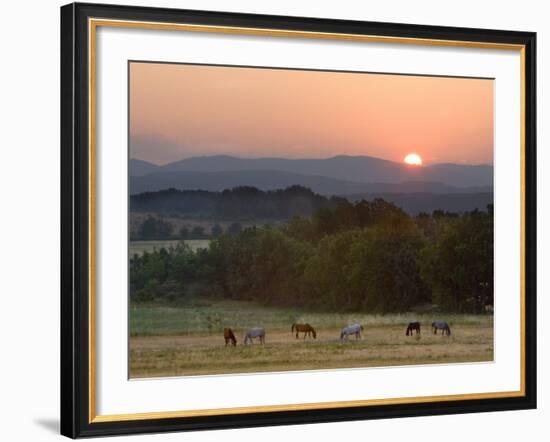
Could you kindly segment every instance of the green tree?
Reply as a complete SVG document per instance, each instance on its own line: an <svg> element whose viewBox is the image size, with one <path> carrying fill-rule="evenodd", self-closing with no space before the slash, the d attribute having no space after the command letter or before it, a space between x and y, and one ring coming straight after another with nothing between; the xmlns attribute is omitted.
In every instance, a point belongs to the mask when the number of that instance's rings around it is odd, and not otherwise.
<svg viewBox="0 0 550 442"><path fill-rule="evenodd" d="M173 227L170 223L158 218L152 216L148 216L143 222L140 228L139 232L139 236L143 239L165 239L171 236Z"/></svg>
<svg viewBox="0 0 550 442"><path fill-rule="evenodd" d="M426 284L432 287L434 302L449 310L481 312L485 304L493 304L493 217L492 212L487 213L476 211L462 216L446 217L437 217L437 231L435 241L423 250L420 261L422 277Z"/></svg>
<svg viewBox="0 0 550 442"><path fill-rule="evenodd" d="M223 234L223 228L218 224L214 224L211 228L211 235L215 237L217 237Z"/></svg>
<svg viewBox="0 0 550 442"><path fill-rule="evenodd" d="M237 222L233 222L227 229L227 233L230 235L237 235L241 233L243 229L241 224Z"/></svg>
<svg viewBox="0 0 550 442"><path fill-rule="evenodd" d="M178 235L181 240L184 240L189 238L190 233L188 228L184 226L180 228L179 233Z"/></svg>
<svg viewBox="0 0 550 442"><path fill-rule="evenodd" d="M194 238L203 238L205 235L205 231L204 227L200 226L194 226L192 230L191 231L191 236Z"/></svg>
<svg viewBox="0 0 550 442"><path fill-rule="evenodd" d="M350 292L357 298L356 307L384 313L406 311L416 304L429 300L429 293L422 281L418 261L419 255L424 245L423 236L412 222L407 226L394 227L386 225L380 225L363 231L351 247L349 259L350 267L348 279Z"/></svg>

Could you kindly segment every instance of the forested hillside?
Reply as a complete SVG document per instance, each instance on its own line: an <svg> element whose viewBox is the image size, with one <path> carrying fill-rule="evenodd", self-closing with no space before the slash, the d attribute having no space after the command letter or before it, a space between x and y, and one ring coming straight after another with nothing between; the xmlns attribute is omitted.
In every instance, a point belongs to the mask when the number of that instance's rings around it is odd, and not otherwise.
<svg viewBox="0 0 550 442"><path fill-rule="evenodd" d="M211 240L209 248L194 252L183 243L175 247L131 257L130 276L132 302L172 303L185 298L198 287L229 299L257 301L267 305L282 305L334 311L402 312L422 303L433 303L448 311L481 312L484 306L493 302L493 211L490 205L487 211L476 211L460 214L437 211L412 217L395 205L380 199L352 204L343 200L317 208L311 217L294 217L281 228L265 227L248 228L237 234L222 234Z"/></svg>

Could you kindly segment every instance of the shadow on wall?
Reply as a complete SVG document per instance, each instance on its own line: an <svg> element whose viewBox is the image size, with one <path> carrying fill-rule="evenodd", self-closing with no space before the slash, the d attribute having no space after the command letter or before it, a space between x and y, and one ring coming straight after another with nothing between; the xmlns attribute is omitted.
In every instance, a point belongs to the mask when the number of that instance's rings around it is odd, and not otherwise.
<svg viewBox="0 0 550 442"><path fill-rule="evenodd" d="M60 430L60 426L59 419L49 418L46 418L42 419L37 419L34 421L37 425L42 427L47 430L54 433L59 434Z"/></svg>

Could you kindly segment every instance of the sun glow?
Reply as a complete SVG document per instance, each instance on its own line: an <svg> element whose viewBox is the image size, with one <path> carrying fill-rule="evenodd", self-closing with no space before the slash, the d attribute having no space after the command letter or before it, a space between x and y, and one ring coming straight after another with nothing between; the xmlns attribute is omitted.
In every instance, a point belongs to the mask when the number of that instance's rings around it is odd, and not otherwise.
<svg viewBox="0 0 550 442"><path fill-rule="evenodd" d="M420 166L422 165L422 160L420 156L418 154L414 153L409 153L411 154L406 155L404 159L404 162L409 165Z"/></svg>

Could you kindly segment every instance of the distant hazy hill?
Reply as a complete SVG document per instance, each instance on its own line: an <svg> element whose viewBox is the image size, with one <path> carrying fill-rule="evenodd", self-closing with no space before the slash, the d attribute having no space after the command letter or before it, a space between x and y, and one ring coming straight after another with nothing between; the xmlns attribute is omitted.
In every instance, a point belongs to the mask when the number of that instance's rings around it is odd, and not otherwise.
<svg viewBox="0 0 550 442"><path fill-rule="evenodd" d="M399 163L367 156L340 156L324 159L244 158L238 158L230 156L219 155L217 156L197 157L189 158L162 166L156 166L149 163L152 168L152 173L179 172L224 172L263 171L267 170L292 173L300 175L330 178L349 182L366 183L397 183L416 181L439 183L450 186L463 187L493 186L493 166L487 165L435 164L416 168ZM130 176L143 176L144 162L137 163L135 159L130 161Z"/></svg>
<svg viewBox="0 0 550 442"><path fill-rule="evenodd" d="M130 159L129 166L129 172L130 176L142 176L157 172L160 168L159 166L142 160L136 159Z"/></svg>
<svg viewBox="0 0 550 442"><path fill-rule="evenodd" d="M406 193L415 192L448 193L490 191L489 187L459 188L435 182L429 182L415 181L399 183L364 183L347 181L321 176L304 175L288 172L273 170L241 170L239 171L205 172L188 171L172 172L157 172L142 176L131 176L130 181L131 194L156 191L172 188L183 190L198 190L219 191L245 185L255 187L261 190L283 189L295 185L304 186L319 194L326 195L342 195L364 193Z"/></svg>

